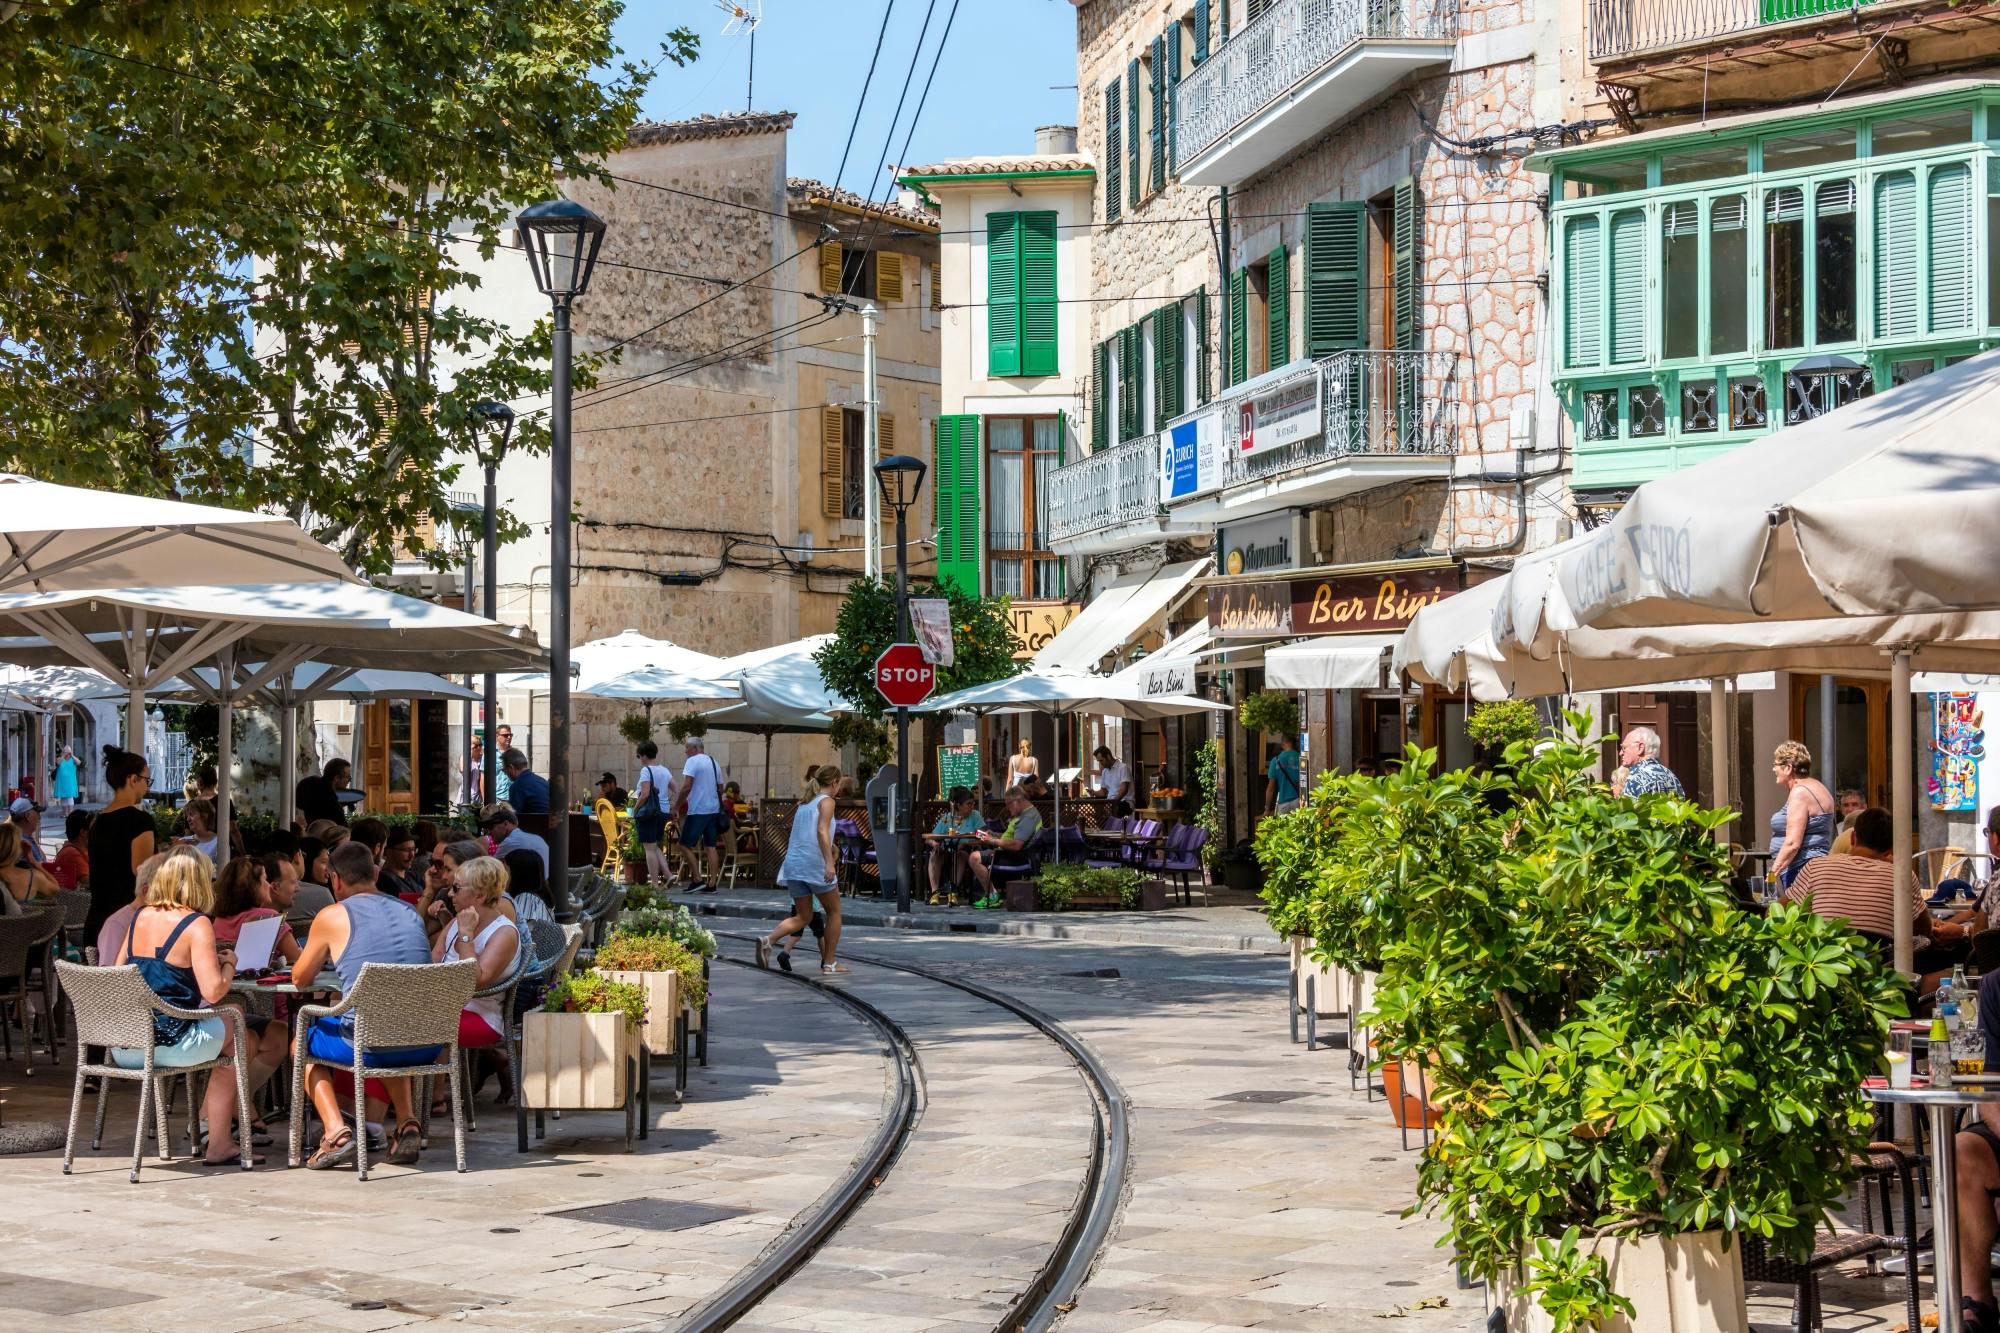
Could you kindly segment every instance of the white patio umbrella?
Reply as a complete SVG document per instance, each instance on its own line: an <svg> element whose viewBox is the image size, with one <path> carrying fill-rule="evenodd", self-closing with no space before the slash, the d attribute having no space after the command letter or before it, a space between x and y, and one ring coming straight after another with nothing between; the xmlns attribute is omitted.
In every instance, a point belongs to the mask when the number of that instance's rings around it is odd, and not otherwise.
<svg viewBox="0 0 2000 1333"><path fill-rule="evenodd" d="M928 700L917 712L1041 713L1054 717L1059 735L1062 718L1077 712L1139 720L1149 720L1204 711L1228 711L1228 705L1189 695L1147 697L1140 682L1074 672L1030 672L957 691ZM1054 785L1055 861L1061 862L1060 819L1061 782Z"/></svg>
<svg viewBox="0 0 2000 1333"><path fill-rule="evenodd" d="M591 693L594 685L647 668L660 668L694 679L716 679L722 659L684 647L668 640L651 637L629 628L619 634L573 647L571 657L575 677L571 695ZM546 693L550 685L545 671L516 674L504 682L505 688L533 693Z"/></svg>
<svg viewBox="0 0 2000 1333"><path fill-rule="evenodd" d="M717 673L737 685L742 702L707 711L713 728L762 735L764 742L763 791L770 795L771 746L774 735L824 732L831 728L836 713L855 711L852 703L827 687L812 656L833 636L816 635L723 659Z"/></svg>

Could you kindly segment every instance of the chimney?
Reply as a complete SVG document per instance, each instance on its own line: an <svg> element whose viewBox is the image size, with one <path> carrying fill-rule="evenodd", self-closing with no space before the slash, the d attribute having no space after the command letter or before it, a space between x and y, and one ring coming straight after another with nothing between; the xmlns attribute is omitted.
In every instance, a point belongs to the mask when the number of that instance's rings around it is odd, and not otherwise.
<svg viewBox="0 0 2000 1333"><path fill-rule="evenodd" d="M1037 128L1035 135L1035 151L1038 156L1072 155L1077 152L1077 127L1072 125L1048 125Z"/></svg>

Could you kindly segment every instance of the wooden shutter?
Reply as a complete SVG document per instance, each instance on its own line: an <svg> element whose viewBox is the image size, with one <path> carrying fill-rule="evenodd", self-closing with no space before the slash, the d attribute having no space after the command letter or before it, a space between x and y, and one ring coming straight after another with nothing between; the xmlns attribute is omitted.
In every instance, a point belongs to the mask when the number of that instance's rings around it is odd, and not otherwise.
<svg viewBox="0 0 2000 1333"><path fill-rule="evenodd" d="M1173 94L1181 78L1183 40L1182 27L1178 21L1169 25L1166 34L1166 51L1167 113L1166 146L1167 169L1171 172L1177 151L1177 100Z"/></svg>
<svg viewBox="0 0 2000 1333"><path fill-rule="evenodd" d="M1155 311L1154 322L1156 430L1164 429L1167 422L1186 411L1184 388L1185 368L1182 337L1184 313L1180 302Z"/></svg>
<svg viewBox="0 0 2000 1333"><path fill-rule="evenodd" d="M890 413L877 412L878 459L888 457L896 453L896 444L895 417Z"/></svg>
<svg viewBox="0 0 2000 1333"><path fill-rule="evenodd" d="M1108 391L1111 372L1111 345L1108 340L1099 343L1094 347L1091 387L1091 440L1093 452L1108 447L1110 440L1109 402Z"/></svg>
<svg viewBox="0 0 2000 1333"><path fill-rule="evenodd" d="M947 415L938 417L935 429L934 487L937 579L942 583L951 583L970 595L978 595L980 584L979 417L975 415Z"/></svg>
<svg viewBox="0 0 2000 1333"><path fill-rule="evenodd" d="M1021 374L1020 288L1019 283L1019 214L1014 211L988 214L987 241L989 376L1015 376Z"/></svg>
<svg viewBox="0 0 2000 1333"><path fill-rule="evenodd" d="M1118 400L1119 442L1123 443L1144 433L1143 414L1143 333L1137 324L1121 329L1117 335L1119 364L1118 383Z"/></svg>
<svg viewBox="0 0 2000 1333"><path fill-rule="evenodd" d="M1632 209L1613 214L1610 224L1610 350L1612 362L1619 363L1639 361L1645 353L1645 216L1642 210Z"/></svg>
<svg viewBox="0 0 2000 1333"><path fill-rule="evenodd" d="M1974 230L1972 224L1972 186L1970 166L1961 162L1932 168L1928 179L1929 229L1927 252L1930 258L1929 329L1933 333L1969 328L1973 321Z"/></svg>
<svg viewBox="0 0 2000 1333"><path fill-rule="evenodd" d="M1114 78L1105 87L1104 154L1103 178L1105 189L1104 217L1106 221L1116 220L1121 216L1123 204L1121 166L1122 162L1122 112L1119 81Z"/></svg>
<svg viewBox="0 0 2000 1333"><path fill-rule="evenodd" d="M842 289L843 253L841 244L836 241L827 241L819 246L819 279L822 291L828 294L839 295Z"/></svg>
<svg viewBox="0 0 2000 1333"><path fill-rule="evenodd" d="M1909 170L1879 175L1875 185L1875 330L1878 337L1915 335L1918 330L1918 296L1921 266L1920 223L1915 177Z"/></svg>
<svg viewBox="0 0 2000 1333"><path fill-rule="evenodd" d="M1212 342L1209 331L1209 299L1204 285L1196 291L1197 369L1197 391L1199 404L1204 405L1210 401L1213 395L1211 364Z"/></svg>
<svg viewBox="0 0 2000 1333"><path fill-rule="evenodd" d="M1267 369L1274 369L1290 361L1289 279L1287 253L1281 244L1271 252L1267 259Z"/></svg>
<svg viewBox="0 0 2000 1333"><path fill-rule="evenodd" d="M1593 215L1569 220L1563 236L1563 269L1561 285L1564 300L1565 362L1568 367L1598 366L1603 358L1602 331L1603 261L1600 217Z"/></svg>
<svg viewBox="0 0 2000 1333"><path fill-rule="evenodd" d="M1313 359L1366 345L1367 267L1366 260L1367 206L1359 201L1309 204L1305 245L1305 351Z"/></svg>
<svg viewBox="0 0 2000 1333"><path fill-rule="evenodd" d="M1247 270L1240 268L1231 273L1229 293L1229 328L1226 340L1228 367L1225 379L1231 387L1248 379L1248 328L1247 309L1249 289Z"/></svg>
<svg viewBox="0 0 2000 1333"><path fill-rule="evenodd" d="M1422 221L1421 196L1413 179L1405 178L1396 185L1393 192L1394 332L1396 349L1417 350L1420 345L1422 290Z"/></svg>
<svg viewBox="0 0 2000 1333"><path fill-rule="evenodd" d="M1198 66L1208 59L1210 47L1210 0L1196 0L1192 10L1193 32L1193 44L1192 63Z"/></svg>
<svg viewBox="0 0 2000 1333"><path fill-rule="evenodd" d="M903 299L904 281L904 257L896 252L877 252L875 259L875 296L878 301L886 303L901 303Z"/></svg>
<svg viewBox="0 0 2000 1333"><path fill-rule="evenodd" d="M930 282L930 309L933 314L940 314L943 308L942 295L941 270L939 263L933 262L929 264Z"/></svg>
<svg viewBox="0 0 2000 1333"><path fill-rule="evenodd" d="M1057 213L1053 210L1018 213L1018 230L1021 372L1025 375L1053 375L1058 373L1057 264Z"/></svg>
<svg viewBox="0 0 2000 1333"><path fill-rule="evenodd" d="M1165 46L1163 37L1155 37L1151 44L1150 75L1151 124L1148 136L1149 151L1151 156L1151 189L1156 192L1164 188L1166 171L1165 142L1167 81L1165 63Z"/></svg>
<svg viewBox="0 0 2000 1333"><path fill-rule="evenodd" d="M825 516L838 519L844 516L845 477L844 473L845 451L843 409L838 406L826 406L821 409L822 510Z"/></svg>
<svg viewBox="0 0 2000 1333"><path fill-rule="evenodd" d="M1140 94L1139 61L1135 58L1128 61L1126 86L1128 91L1127 101L1126 133L1128 205L1136 208L1141 201L1142 185L1141 107Z"/></svg>

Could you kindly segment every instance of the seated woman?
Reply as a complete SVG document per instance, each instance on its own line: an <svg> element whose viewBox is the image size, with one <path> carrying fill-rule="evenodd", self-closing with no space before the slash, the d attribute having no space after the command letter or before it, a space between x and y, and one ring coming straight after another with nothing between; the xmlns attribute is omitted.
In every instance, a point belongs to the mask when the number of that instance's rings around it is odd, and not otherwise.
<svg viewBox="0 0 2000 1333"><path fill-rule="evenodd" d="M502 861L509 875L505 902L513 908L512 917L521 922L537 920L555 921L552 906L548 900L545 876L539 856L530 849L517 849L506 854Z"/></svg>
<svg viewBox="0 0 2000 1333"><path fill-rule="evenodd" d="M504 982L522 958L518 928L501 912L501 900L508 883L508 868L495 858L478 857L459 867L454 874L450 901L455 913L433 946L434 961L478 960L477 989L483 990ZM462 1048L478 1051L500 1046L507 1023L501 1012L502 996L494 995L474 998L461 1014L458 1042ZM449 1091L441 1081L435 1095L442 1100ZM440 1113L434 1103L433 1115Z"/></svg>
<svg viewBox="0 0 2000 1333"><path fill-rule="evenodd" d="M217 840L215 807L211 801L197 799L188 803L181 811L181 818L188 832L179 841L191 844L214 862L216 858Z"/></svg>
<svg viewBox="0 0 2000 1333"><path fill-rule="evenodd" d="M12 823L0 823L0 887L0 915L17 915L33 899L53 899L60 889L58 882L48 873L27 860L22 841L20 827Z"/></svg>
<svg viewBox="0 0 2000 1333"><path fill-rule="evenodd" d="M217 944L233 950L245 926L251 922L279 916L271 898L265 863L261 858L238 856L227 862L216 880L215 901L210 916ZM255 1040L246 1074L253 1097L286 1062L287 1028L281 1012L274 1017L246 1013L246 1025ZM296 963L301 947L288 924L281 927L273 948L273 960L281 956L286 964ZM253 1132L263 1129L262 1124L253 1124Z"/></svg>
<svg viewBox="0 0 2000 1333"><path fill-rule="evenodd" d="M205 914L214 904L211 865L204 856L171 855L157 869L113 965L134 964L158 998L184 1009L210 1008L228 994L235 966L227 948L218 949L213 927ZM220 1055L227 1061L234 1055L232 1031L220 1016L191 1020L155 1012L153 1016L155 1068L179 1068L206 1063ZM241 1153L234 1140L237 1084L232 1072L220 1069L208 1082L203 1115L210 1129L204 1165L237 1166ZM111 1062L128 1069L144 1068L144 1052L130 1048L111 1048Z"/></svg>
<svg viewBox="0 0 2000 1333"><path fill-rule="evenodd" d="M51 873L63 890L74 890L87 885L90 875L88 846L89 832L95 812L72 809L65 818L65 842L56 854L50 867Z"/></svg>

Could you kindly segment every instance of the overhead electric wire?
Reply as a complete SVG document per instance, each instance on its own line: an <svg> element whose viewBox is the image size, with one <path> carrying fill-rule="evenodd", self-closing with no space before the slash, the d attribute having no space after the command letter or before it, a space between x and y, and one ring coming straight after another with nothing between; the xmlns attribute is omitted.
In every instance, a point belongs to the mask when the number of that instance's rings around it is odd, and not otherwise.
<svg viewBox="0 0 2000 1333"><path fill-rule="evenodd" d="M892 12L896 0L885 0L884 9L870 62L851 122L839 166L831 183L835 189L841 188L841 181L877 65Z"/></svg>

